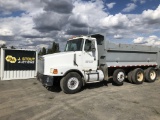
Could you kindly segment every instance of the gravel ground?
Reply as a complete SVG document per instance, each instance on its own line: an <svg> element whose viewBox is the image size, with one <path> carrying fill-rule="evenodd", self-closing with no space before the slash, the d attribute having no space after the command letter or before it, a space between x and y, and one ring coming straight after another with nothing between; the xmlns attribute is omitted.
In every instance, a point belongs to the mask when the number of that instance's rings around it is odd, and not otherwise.
<svg viewBox="0 0 160 120"><path fill-rule="evenodd" d="M0 81L0 120L61 120L160 120L160 78L153 83L147 83L145 82L141 85L136 85L125 82L123 86L115 86L110 83L102 82L104 83L89 84L84 87L82 91L76 94L70 95L66 94L61 91L59 87L54 88L48 91L45 87L43 87L41 83L35 79L29 79L27 80L20 80L4 81Z"/></svg>

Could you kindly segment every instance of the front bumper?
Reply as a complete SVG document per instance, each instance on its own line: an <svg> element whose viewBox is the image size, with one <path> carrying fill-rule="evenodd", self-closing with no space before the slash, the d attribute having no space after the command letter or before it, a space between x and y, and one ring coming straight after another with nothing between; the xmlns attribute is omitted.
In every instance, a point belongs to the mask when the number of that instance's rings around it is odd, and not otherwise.
<svg viewBox="0 0 160 120"><path fill-rule="evenodd" d="M38 80L45 86L53 86L54 78L53 76L49 76L41 74L42 73L37 73L37 80Z"/></svg>

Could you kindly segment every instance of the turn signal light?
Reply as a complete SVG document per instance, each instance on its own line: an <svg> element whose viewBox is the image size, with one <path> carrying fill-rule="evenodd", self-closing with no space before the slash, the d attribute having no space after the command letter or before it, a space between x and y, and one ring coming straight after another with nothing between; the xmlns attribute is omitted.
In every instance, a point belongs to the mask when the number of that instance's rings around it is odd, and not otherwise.
<svg viewBox="0 0 160 120"><path fill-rule="evenodd" d="M58 69L54 69L53 72L53 74L58 74Z"/></svg>
<svg viewBox="0 0 160 120"><path fill-rule="evenodd" d="M76 38L76 36L72 36L69 40L71 40L75 38Z"/></svg>

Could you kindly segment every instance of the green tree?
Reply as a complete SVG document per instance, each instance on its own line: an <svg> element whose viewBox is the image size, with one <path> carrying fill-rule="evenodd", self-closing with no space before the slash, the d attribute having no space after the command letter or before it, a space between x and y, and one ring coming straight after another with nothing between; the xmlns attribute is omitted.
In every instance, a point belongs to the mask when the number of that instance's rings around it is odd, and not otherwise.
<svg viewBox="0 0 160 120"><path fill-rule="evenodd" d="M46 48L44 46L42 49L42 55L46 55Z"/></svg>
<svg viewBox="0 0 160 120"><path fill-rule="evenodd" d="M51 54L52 53L52 49L48 49L47 52L47 54Z"/></svg>
<svg viewBox="0 0 160 120"><path fill-rule="evenodd" d="M41 50L40 50L38 54L39 56L47 54L51 54L54 53L59 52L59 43L57 43L53 42L51 48L46 49L44 46Z"/></svg>
<svg viewBox="0 0 160 120"><path fill-rule="evenodd" d="M11 49L17 49L13 46L11 46Z"/></svg>
<svg viewBox="0 0 160 120"><path fill-rule="evenodd" d="M7 48L6 44L3 44L3 46L2 44L0 48Z"/></svg>
<svg viewBox="0 0 160 120"><path fill-rule="evenodd" d="M40 50L38 54L40 57L42 55L42 51Z"/></svg>
<svg viewBox="0 0 160 120"><path fill-rule="evenodd" d="M60 52L59 51L59 44L54 42L52 44L52 48L51 49L52 53Z"/></svg>
<svg viewBox="0 0 160 120"><path fill-rule="evenodd" d="M59 49L59 43L56 43L56 52L60 52Z"/></svg>
<svg viewBox="0 0 160 120"><path fill-rule="evenodd" d="M54 41L52 44L52 48L51 49L52 53L55 53L56 51L56 43Z"/></svg>
<svg viewBox="0 0 160 120"><path fill-rule="evenodd" d="M53 41L52 46L53 47L49 48L48 47L47 54L51 54L54 53L59 52L59 44L54 42Z"/></svg>

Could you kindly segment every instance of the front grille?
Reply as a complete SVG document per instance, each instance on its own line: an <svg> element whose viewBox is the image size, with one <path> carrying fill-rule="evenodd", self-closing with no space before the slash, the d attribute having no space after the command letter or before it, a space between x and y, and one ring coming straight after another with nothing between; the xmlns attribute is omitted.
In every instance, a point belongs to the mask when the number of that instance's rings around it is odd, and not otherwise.
<svg viewBox="0 0 160 120"><path fill-rule="evenodd" d="M44 60L41 56L38 60L38 70L37 71L42 74L44 73Z"/></svg>

